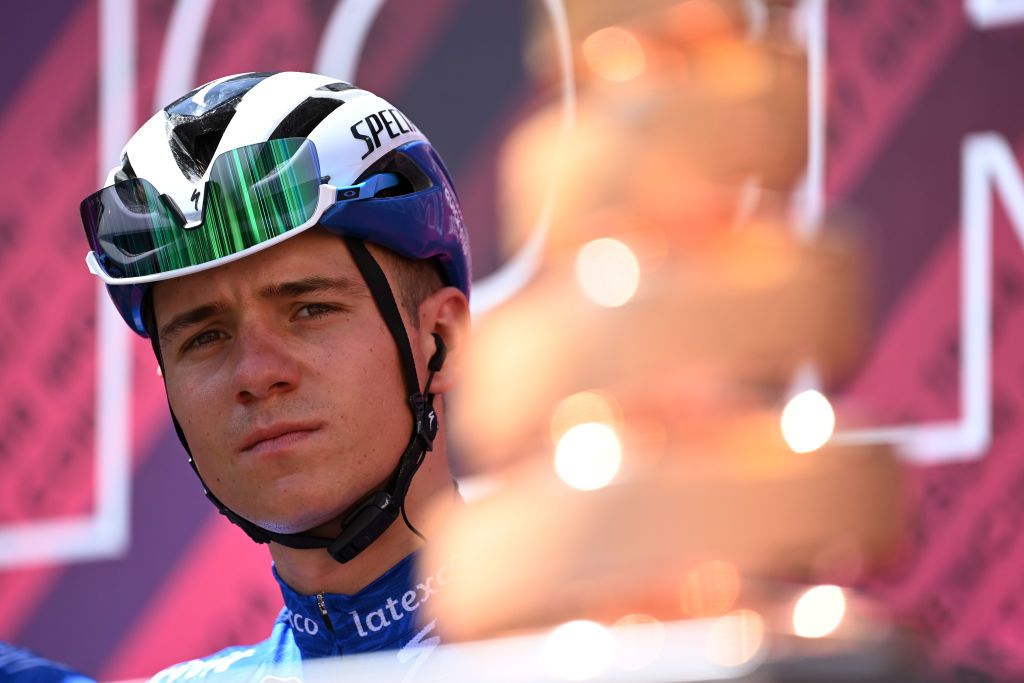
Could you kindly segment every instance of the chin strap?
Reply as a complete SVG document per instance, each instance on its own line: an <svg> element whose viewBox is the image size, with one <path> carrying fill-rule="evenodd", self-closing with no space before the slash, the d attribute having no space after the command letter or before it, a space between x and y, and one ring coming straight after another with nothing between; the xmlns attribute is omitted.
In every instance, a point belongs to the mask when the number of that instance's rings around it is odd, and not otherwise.
<svg viewBox="0 0 1024 683"><path fill-rule="evenodd" d="M209 489L198 470L180 425L171 410L172 421L179 439L189 455L189 463L202 485L206 497L219 511L257 543L275 542L295 549L310 549L325 548L334 559L341 563L351 560L382 535L401 514L411 531L423 538L408 520L403 505L414 475L432 447L439 427L430 389L434 374L440 370L445 360L445 348L440 336L434 334L438 349L428 362L428 375L424 390L420 393L413 352L394 295L381 268L362 241L346 237L345 242L398 348L400 364L413 419L411 437L395 468L382 487L369 493L342 516L340 534L332 539L303 533L287 534L270 531L239 515L222 503ZM156 334L150 334L154 349L161 366L162 359Z"/></svg>

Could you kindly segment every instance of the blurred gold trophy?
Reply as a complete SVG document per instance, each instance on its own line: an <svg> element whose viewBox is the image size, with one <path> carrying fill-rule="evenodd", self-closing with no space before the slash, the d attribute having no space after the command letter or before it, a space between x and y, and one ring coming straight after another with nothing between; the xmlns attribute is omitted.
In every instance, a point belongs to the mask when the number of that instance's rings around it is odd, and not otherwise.
<svg viewBox="0 0 1024 683"><path fill-rule="evenodd" d="M567 4L577 67L577 116L570 136L559 139L559 107L541 110L512 135L502 157L503 201L509 252L521 245L540 208L543 187L558 186L557 204L538 274L514 299L479 318L462 388L453 405L460 451L486 488L432 535L425 564L452 566L452 578L430 603L451 639L464 640L542 629L584 618L608 625L726 617L759 621L767 631L801 630L791 624L793 598L806 588L835 579L854 580L893 547L901 528L900 470L888 449L831 445L835 416L823 394L795 387L801 376L833 383L851 368L863 343L863 270L850 235L832 228L808 240L793 225L791 205L806 162L806 65L802 49L788 38L789 9L782 3L576 0ZM535 56L549 50L538 37Z"/></svg>

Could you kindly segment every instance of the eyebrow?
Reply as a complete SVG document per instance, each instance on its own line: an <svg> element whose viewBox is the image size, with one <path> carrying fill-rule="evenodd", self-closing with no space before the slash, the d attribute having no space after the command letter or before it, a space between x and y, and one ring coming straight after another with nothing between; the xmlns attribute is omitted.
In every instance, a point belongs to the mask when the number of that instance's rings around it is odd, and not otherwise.
<svg viewBox="0 0 1024 683"><path fill-rule="evenodd" d="M220 313L226 308L224 304L219 302L214 302L201 305L188 310L174 317L166 324L159 329L158 336L161 341L170 340L184 329L202 322Z"/></svg>
<svg viewBox="0 0 1024 683"><path fill-rule="evenodd" d="M363 288L351 278L343 277L332 278L320 276L311 276L297 280L270 284L259 289L258 296L265 299L282 298L290 298L315 293L332 292L350 295L360 294Z"/></svg>
<svg viewBox="0 0 1024 683"><path fill-rule="evenodd" d="M344 277L331 278L320 276L312 276L296 280L267 284L256 293L258 297L264 299L293 298L316 293L333 292L348 295L356 295L365 294L364 288L350 278ZM170 340L184 329L198 324L225 311L228 305L223 302L209 302L195 307L175 316L158 331L160 340Z"/></svg>

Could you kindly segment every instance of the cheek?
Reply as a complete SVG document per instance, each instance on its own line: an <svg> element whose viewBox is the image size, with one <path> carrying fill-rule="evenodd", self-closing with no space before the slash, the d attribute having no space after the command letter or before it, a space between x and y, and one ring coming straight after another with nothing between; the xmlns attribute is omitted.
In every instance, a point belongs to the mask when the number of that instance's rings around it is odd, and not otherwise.
<svg viewBox="0 0 1024 683"><path fill-rule="evenodd" d="M200 466L206 453L216 449L216 435L223 432L224 419L215 392L208 381L194 380L169 375L167 379L167 390L169 405L184 432L189 447Z"/></svg>
<svg viewBox="0 0 1024 683"><path fill-rule="evenodd" d="M351 443L376 461L397 455L403 449L411 431L411 415L393 341L388 337L368 342L345 356L326 360L320 375L321 386L336 408L336 414L343 417L342 428L349 432Z"/></svg>
<svg viewBox="0 0 1024 683"><path fill-rule="evenodd" d="M366 396L372 400L372 408L376 410L402 408L407 402L407 394L393 341L388 338L387 343L381 342L367 348L362 362L355 370L359 377L358 381Z"/></svg>

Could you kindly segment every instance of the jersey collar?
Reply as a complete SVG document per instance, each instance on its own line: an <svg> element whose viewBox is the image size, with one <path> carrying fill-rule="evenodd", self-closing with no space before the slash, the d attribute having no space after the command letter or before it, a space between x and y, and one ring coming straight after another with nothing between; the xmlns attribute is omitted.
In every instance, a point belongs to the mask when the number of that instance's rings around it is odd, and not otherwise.
<svg viewBox="0 0 1024 683"><path fill-rule="evenodd" d="M447 581L446 568L442 568L434 575L418 581L415 569L416 552L404 558L368 586L354 594L338 594L324 593L310 596L297 593L281 579L275 568L273 573L282 593L285 605L277 619L276 626L290 631L304 657L328 656L400 648L415 637L421 626L421 607Z"/></svg>

